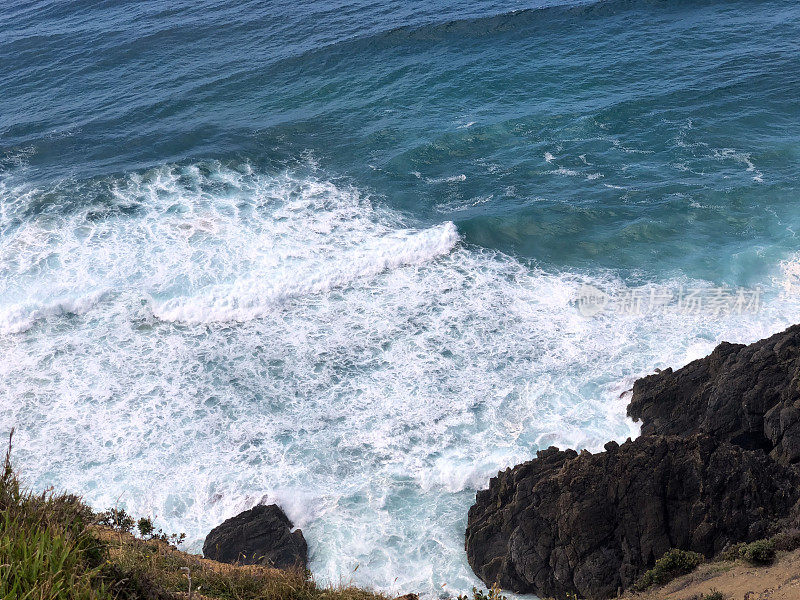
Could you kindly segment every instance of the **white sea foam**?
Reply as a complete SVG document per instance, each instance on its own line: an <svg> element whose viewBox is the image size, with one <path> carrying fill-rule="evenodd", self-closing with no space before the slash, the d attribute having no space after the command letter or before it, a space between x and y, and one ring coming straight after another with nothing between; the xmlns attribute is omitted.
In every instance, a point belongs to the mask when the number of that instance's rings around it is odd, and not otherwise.
<svg viewBox="0 0 800 600"><path fill-rule="evenodd" d="M555 174L567 176L579 176L580 174L579 172L574 170L563 167L559 167L559 168L550 172L551 174Z"/></svg>
<svg viewBox="0 0 800 600"><path fill-rule="evenodd" d="M575 308L574 299L584 283L612 292L623 284L614 274L546 271L503 254L459 243L452 223L422 227L378 206L358 190L313 177L259 174L245 165L232 168L213 163L157 169L124 177L35 191L8 185L0 191L1 315L19 324L38 310L36 320L0 338L0 431L17 425L16 456L27 482L38 488L53 485L82 493L98 509L118 503L136 514L152 515L166 531L187 531L191 550L198 550L206 533L222 520L261 501L278 501L306 534L317 579L374 585L388 592L466 590L477 583L463 556L463 530L474 492L499 469L530 458L538 448L555 445L598 450L610 437L621 441L639 431L625 416L626 391L637 377L658 367L677 366L705 353L721 340L748 342L778 330L797 319L796 294L770 298L761 313L739 316L602 314L587 320ZM59 208L13 225L44 194ZM89 207L70 199L103 198ZM691 281L672 279L659 285L691 285Z"/></svg>
<svg viewBox="0 0 800 600"><path fill-rule="evenodd" d="M37 320L52 317L56 317L69 314L74 315L81 315L88 311L98 302L108 295L109 290L99 290L75 296L65 295L50 300L26 303L11 304L0 307L0 334L12 334L24 332L34 325Z"/></svg>
<svg viewBox="0 0 800 600"><path fill-rule="evenodd" d="M492 201L494 197L493 193L483 196L479 196L471 198L465 201L461 200L452 201L439 204L436 207L437 212L445 214L449 213L466 211L471 209L488 203Z"/></svg>
<svg viewBox="0 0 800 600"><path fill-rule="evenodd" d="M780 262L780 272L771 280L774 287L782 291L782 294L787 297L792 297L800 295L800 252Z"/></svg>
<svg viewBox="0 0 800 600"><path fill-rule="evenodd" d="M752 179L758 183L763 183L764 179L762 172L756 168L749 153L730 148L725 148L721 149L713 149L713 157L719 160L732 160L744 165L748 173L752 173Z"/></svg>
<svg viewBox="0 0 800 600"><path fill-rule="evenodd" d="M733 148L716 148L701 140L686 141L694 127L690 119L686 125L682 126L674 140L676 147L689 151L687 156L683 159L674 163L673 166L679 170L697 175L703 175L704 171L703 163L710 160L723 163L732 162L745 167L745 172L751 174L752 180L758 183L764 183L764 173L757 168L750 153Z"/></svg>
<svg viewBox="0 0 800 600"><path fill-rule="evenodd" d="M451 251L459 239L454 224L448 223L422 231L397 231L357 248L338 252L334 246L330 248L332 255L324 256L315 247L311 251L321 257L251 274L230 284L213 286L199 298L193 296L174 298L154 305L153 313L160 319L196 324L220 321L244 321L265 315L275 309L275 305L294 297L325 292L350 284L358 279L377 275L384 271L406 265L421 264Z"/></svg>
<svg viewBox="0 0 800 600"><path fill-rule="evenodd" d="M460 174L458 175L450 176L446 177L434 178L426 178L426 182L430 184L452 183L466 181L466 174Z"/></svg>

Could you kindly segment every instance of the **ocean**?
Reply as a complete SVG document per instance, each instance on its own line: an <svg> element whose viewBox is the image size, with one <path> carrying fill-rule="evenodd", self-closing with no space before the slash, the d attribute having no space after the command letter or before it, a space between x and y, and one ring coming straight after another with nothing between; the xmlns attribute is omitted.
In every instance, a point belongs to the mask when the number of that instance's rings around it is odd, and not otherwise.
<svg viewBox="0 0 800 600"><path fill-rule="evenodd" d="M187 548L197 553L211 527L259 502L278 502L308 539L311 571L319 582L364 584L391 593L420 592L431 598L481 585L468 567L463 547L467 510L491 476L551 445L596 451L607 441L637 436L638 426L626 418L627 392L636 378L704 356L720 341L752 342L800 320L800 4L788 1L510 1L412 0L291 2L12 0L0 7L0 434L16 427L14 457L24 480L36 491L52 486L81 494L97 509L118 505L170 532L187 532Z"/></svg>

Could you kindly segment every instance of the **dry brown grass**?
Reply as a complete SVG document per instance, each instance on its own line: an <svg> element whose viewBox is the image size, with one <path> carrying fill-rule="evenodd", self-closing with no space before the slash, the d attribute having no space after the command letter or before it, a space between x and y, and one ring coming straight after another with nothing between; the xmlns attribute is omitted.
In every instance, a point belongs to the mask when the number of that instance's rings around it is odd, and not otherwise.
<svg viewBox="0 0 800 600"><path fill-rule="evenodd" d="M320 587L302 571L287 571L255 565L229 565L206 559L180 551L159 540L141 540L128 533L122 533L105 528L96 528L96 536L103 541L108 553L108 564L115 567L123 578L135 583L140 594L148 590L156 598L184 598L188 596L187 568L192 580L193 598L204 599L257 600L388 600L387 596L351 586Z"/></svg>
<svg viewBox="0 0 800 600"><path fill-rule="evenodd" d="M676 579L663 587L653 589L641 594L626 594L624 598L631 600L698 600L715 592L727 600L800 600L800 549L789 552L779 552L775 562L768 566L754 566L743 560L710 562L702 565L692 573Z"/></svg>

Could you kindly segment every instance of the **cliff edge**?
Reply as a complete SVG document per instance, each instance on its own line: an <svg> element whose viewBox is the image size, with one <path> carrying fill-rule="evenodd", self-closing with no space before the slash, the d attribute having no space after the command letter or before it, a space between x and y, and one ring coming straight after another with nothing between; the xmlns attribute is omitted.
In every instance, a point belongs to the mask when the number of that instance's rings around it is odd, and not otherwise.
<svg viewBox="0 0 800 600"><path fill-rule="evenodd" d="M481 580L518 592L565 598L569 593L591 599L610 598L633 586L670 547L693 551L711 559L733 544L765 538L797 522L800 486L800 325L748 346L722 343L709 355L676 371L667 370L636 381L627 414L642 421L642 435L621 445L611 442L598 454L551 448L537 453L537 458L502 472L490 481L489 490L479 491L469 513L465 544L469 563Z"/></svg>

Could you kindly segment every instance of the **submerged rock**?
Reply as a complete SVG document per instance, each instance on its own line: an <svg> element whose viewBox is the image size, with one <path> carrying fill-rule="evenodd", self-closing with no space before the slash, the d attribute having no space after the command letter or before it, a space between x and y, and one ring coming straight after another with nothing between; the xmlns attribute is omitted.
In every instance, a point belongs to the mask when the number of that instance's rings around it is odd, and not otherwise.
<svg viewBox="0 0 800 600"><path fill-rule="evenodd" d="M636 381L627 414L642 421L642 436L621 446L611 441L599 455L552 448L538 453L536 459L499 473L485 490L479 492L469 514L465 542L469 564L487 586L496 583L512 591L564 598L570 592L590 599L611 597L629 586L665 552L672 547L696 551L711 558L729 543L757 540L797 517L800 489L800 423L800 325L748 346L723 343L708 356L674 372L670 369Z"/></svg>
<svg viewBox="0 0 800 600"><path fill-rule="evenodd" d="M203 554L207 558L233 564L256 564L272 566L279 569L298 568L305 569L307 565L307 545L301 530L292 531L292 523L279 507L274 505L259 505L225 521L210 532L206 538L203 548Z"/></svg>

